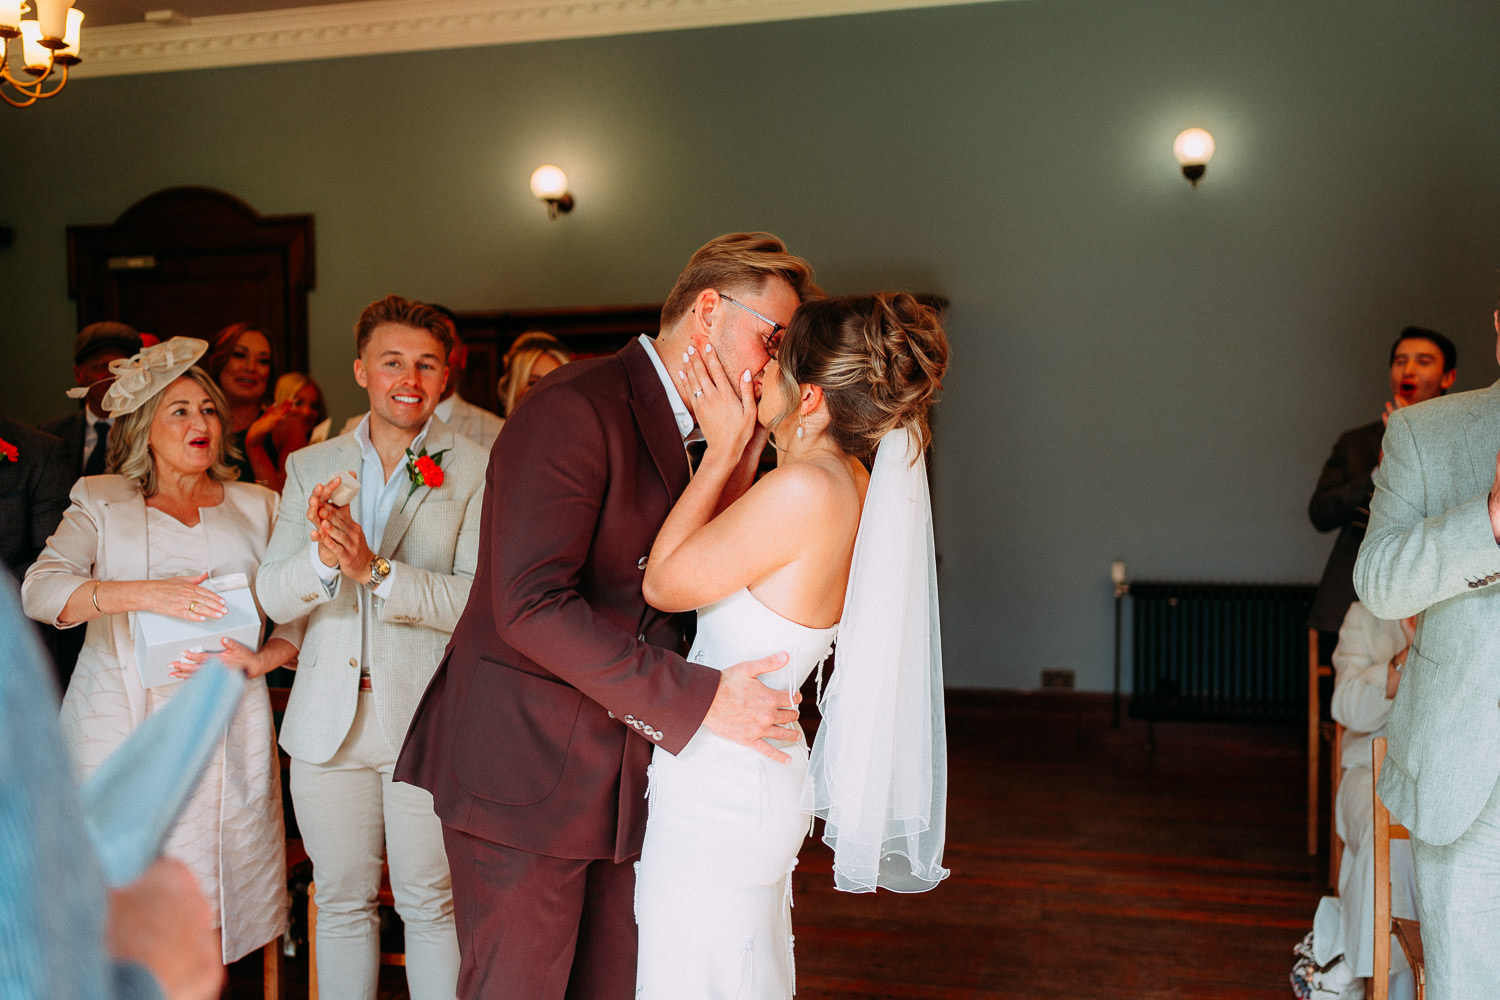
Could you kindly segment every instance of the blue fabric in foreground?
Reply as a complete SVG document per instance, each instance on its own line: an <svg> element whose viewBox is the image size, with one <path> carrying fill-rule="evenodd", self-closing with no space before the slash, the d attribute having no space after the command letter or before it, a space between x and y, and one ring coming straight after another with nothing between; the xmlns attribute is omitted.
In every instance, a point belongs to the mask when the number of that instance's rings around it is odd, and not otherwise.
<svg viewBox="0 0 1500 1000"><path fill-rule="evenodd" d="M82 786L85 824L103 869L106 884L116 888L136 880L160 855L167 838L222 739L246 687L246 676L240 671L228 669L215 656L204 663L162 709L151 714Z"/></svg>

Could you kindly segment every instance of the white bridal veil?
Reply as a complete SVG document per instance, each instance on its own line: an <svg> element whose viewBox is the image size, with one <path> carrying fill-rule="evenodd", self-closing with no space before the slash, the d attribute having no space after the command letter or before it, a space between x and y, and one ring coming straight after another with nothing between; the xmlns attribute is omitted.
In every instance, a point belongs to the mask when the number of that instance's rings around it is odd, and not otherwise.
<svg viewBox="0 0 1500 1000"><path fill-rule="evenodd" d="M856 541L831 681L820 702L822 719L812 751L804 805L825 821L824 841L834 849L835 887L861 893L880 887L901 892L927 891L950 873L941 864L945 830L946 750L940 641L932 521L925 463L915 434L903 426L886 434L877 450Z"/></svg>

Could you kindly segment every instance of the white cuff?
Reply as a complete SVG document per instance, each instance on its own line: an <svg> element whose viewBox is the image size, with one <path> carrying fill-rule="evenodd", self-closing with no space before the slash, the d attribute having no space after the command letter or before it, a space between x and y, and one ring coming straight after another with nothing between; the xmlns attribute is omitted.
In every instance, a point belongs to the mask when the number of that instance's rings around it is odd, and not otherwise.
<svg viewBox="0 0 1500 1000"><path fill-rule="evenodd" d="M391 571L381 583L371 591L371 594L384 600L389 600L393 587L393 581L398 572L398 567L400 564L393 560L390 560Z"/></svg>
<svg viewBox="0 0 1500 1000"><path fill-rule="evenodd" d="M323 583L330 597L335 595L338 589L339 580L342 574L338 566L328 567L319 559L317 543L310 543L308 550L310 561L318 577Z"/></svg>

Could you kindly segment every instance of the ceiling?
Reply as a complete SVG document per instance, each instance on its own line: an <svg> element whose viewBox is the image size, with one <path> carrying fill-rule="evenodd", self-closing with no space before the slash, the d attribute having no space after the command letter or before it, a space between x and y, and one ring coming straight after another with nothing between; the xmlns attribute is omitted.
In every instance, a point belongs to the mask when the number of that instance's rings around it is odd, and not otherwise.
<svg viewBox="0 0 1500 1000"><path fill-rule="evenodd" d="M346 0L303 0L297 3L290 3L285 0L75 0L74 5L84 12L87 26L91 28L103 26L142 23L148 11L170 9L191 19L211 16L249 13L292 7L329 6Z"/></svg>
<svg viewBox="0 0 1500 1000"><path fill-rule="evenodd" d="M976 2L972 0L358 0L354 2L271 0L77 0L76 5L85 15L81 46L82 63L71 72L78 77L124 75L443 49L825 17ZM147 21L148 11L162 15Z"/></svg>

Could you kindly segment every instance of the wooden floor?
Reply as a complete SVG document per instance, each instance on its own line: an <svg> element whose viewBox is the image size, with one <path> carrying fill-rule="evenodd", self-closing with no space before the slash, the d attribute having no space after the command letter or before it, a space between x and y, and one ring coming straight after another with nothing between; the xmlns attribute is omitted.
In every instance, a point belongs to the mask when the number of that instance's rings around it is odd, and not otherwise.
<svg viewBox="0 0 1500 1000"><path fill-rule="evenodd" d="M1326 873L1320 861L1305 856L1301 729L1197 723L1111 725L1109 700L1095 696L950 693L948 712L951 777L946 863L954 874L933 892L911 896L838 893L831 888L830 853L819 843L808 843L795 874L795 914L798 1000L1038 998L1286 1000L1292 947L1309 928ZM233 970L230 995L246 1000L261 995L258 958ZM289 997L305 997L306 961L288 962ZM404 996L398 971L382 980L382 998Z"/></svg>

